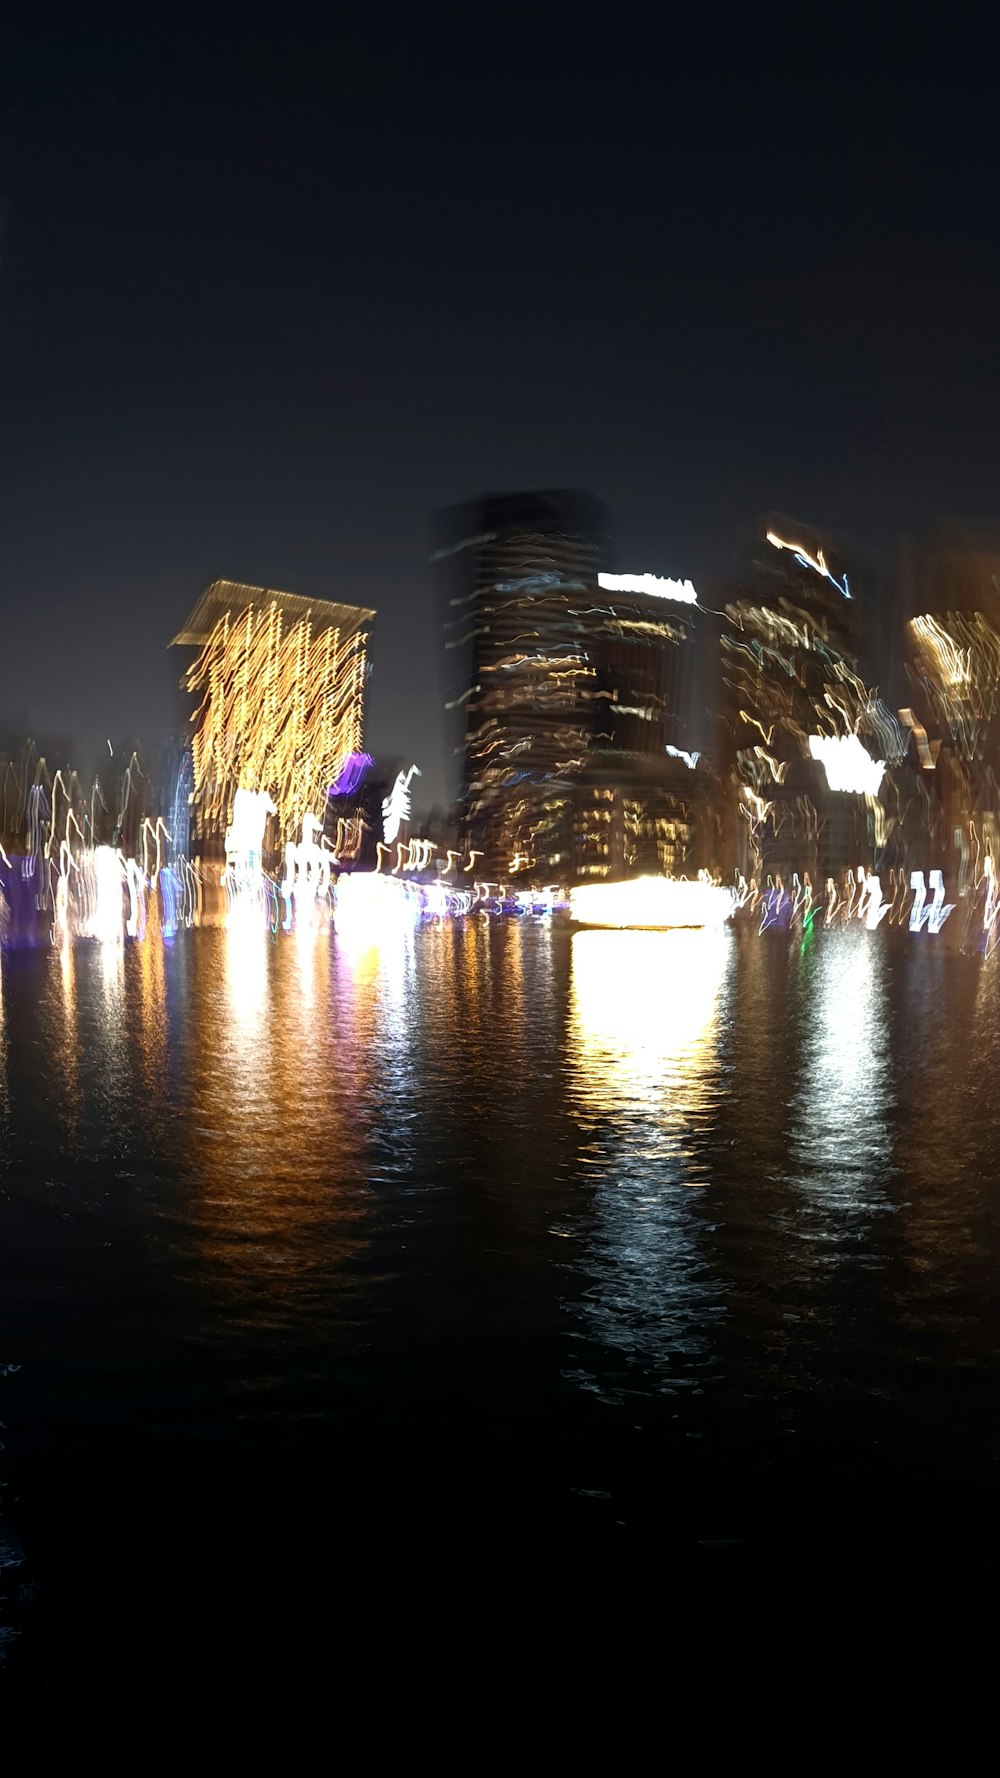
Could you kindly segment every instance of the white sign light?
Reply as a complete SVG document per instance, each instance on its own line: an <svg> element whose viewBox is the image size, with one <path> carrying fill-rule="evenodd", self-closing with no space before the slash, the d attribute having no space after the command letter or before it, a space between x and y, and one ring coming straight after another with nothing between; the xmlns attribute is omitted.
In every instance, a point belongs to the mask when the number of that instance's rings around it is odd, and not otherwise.
<svg viewBox="0 0 1000 1778"><path fill-rule="evenodd" d="M823 764L830 790L873 796L877 795L885 769L885 762L873 760L856 735L844 736L828 736L810 735L809 746L812 757Z"/></svg>
<svg viewBox="0 0 1000 1778"><path fill-rule="evenodd" d="M690 604L697 604L697 593L691 581L666 578L647 573L638 575L598 573L598 582L601 588L612 591L640 593Z"/></svg>

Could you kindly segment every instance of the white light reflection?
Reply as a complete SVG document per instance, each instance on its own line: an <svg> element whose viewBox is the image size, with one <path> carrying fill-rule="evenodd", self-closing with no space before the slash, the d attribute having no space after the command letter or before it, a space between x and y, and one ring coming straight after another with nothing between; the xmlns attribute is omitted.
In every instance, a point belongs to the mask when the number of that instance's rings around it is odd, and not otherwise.
<svg viewBox="0 0 1000 1778"><path fill-rule="evenodd" d="M701 1194L687 1188L709 1182L701 1145L713 1125L720 1088L716 1071L720 995L732 951L724 930L692 932L578 932L573 937L569 1048L571 1102L582 1134L584 1164L593 1170L592 1230L583 1263L593 1279L581 1312L590 1336L637 1368L653 1367L656 1389L687 1384L709 1350L705 1325L721 1313L719 1285L705 1272L701 1241ZM605 1394L606 1380L579 1372L581 1385Z"/></svg>
<svg viewBox="0 0 1000 1778"><path fill-rule="evenodd" d="M802 969L803 1019L801 1028L799 1080L790 1135L792 1181L823 1213L823 1235L838 1244L848 1230L858 1232L887 1204L882 1176L891 1159L892 1143L889 1122L893 1103L886 989L887 956L883 946L869 943L861 933L845 931L826 934L823 944L811 949Z"/></svg>

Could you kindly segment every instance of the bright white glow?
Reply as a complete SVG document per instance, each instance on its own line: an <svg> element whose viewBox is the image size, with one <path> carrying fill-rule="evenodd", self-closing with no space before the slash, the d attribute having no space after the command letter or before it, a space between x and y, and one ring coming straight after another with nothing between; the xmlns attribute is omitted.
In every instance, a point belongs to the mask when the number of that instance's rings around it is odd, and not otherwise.
<svg viewBox="0 0 1000 1778"><path fill-rule="evenodd" d="M244 913L265 915L267 890L263 870L263 847L267 818L278 811L268 792L240 788L235 792L232 819L225 835L226 865L221 879L229 898L228 922L243 920Z"/></svg>
<svg viewBox="0 0 1000 1778"><path fill-rule="evenodd" d="M867 930L874 931L889 912L890 904L884 901L880 878L875 874L866 874L859 868L859 876L863 885L857 908L857 919L864 919Z"/></svg>
<svg viewBox="0 0 1000 1778"><path fill-rule="evenodd" d="M85 928L87 935L95 937L105 944L121 944L124 936L123 884L125 872L120 854L111 846L98 846L92 854L94 897L90 917Z"/></svg>
<svg viewBox="0 0 1000 1778"><path fill-rule="evenodd" d="M572 939L570 1054L575 1096L606 1121L609 1112L654 1112L657 1136L645 1153L656 1152L671 1124L687 1136L686 1111L696 1108L701 1095L699 1076L710 1064L714 1055L719 992L730 952L722 933L718 930L661 934L642 932L577 932Z"/></svg>
<svg viewBox="0 0 1000 1778"><path fill-rule="evenodd" d="M222 1021L238 1040L241 1071L247 1065L246 1040L253 1035L252 1054L257 1061L262 1036L267 1028L268 951L266 926L261 914L247 902L234 905L227 921L225 948L225 977L228 994L227 1019ZM247 1093L248 1078L241 1073L240 1088Z"/></svg>
<svg viewBox="0 0 1000 1778"><path fill-rule="evenodd" d="M412 928L421 917L422 904L419 889L403 880L375 872L356 872L340 876L336 887L335 906L335 924L337 932L354 943L373 944Z"/></svg>
<svg viewBox="0 0 1000 1778"><path fill-rule="evenodd" d="M598 583L602 589L612 591L640 593L690 604L697 604L697 593L691 581L657 576L649 573L639 574L619 574L598 573Z"/></svg>
<svg viewBox="0 0 1000 1778"><path fill-rule="evenodd" d="M953 904L945 904L944 876L938 868L928 873L929 886L933 893L933 898L929 906L926 901L926 891L923 871L912 872L910 881L914 894L914 901L910 912L909 925L911 931L918 932L925 926L931 935L939 932L953 909Z"/></svg>
<svg viewBox="0 0 1000 1778"><path fill-rule="evenodd" d="M306 914L315 904L325 900L329 888L331 855L316 839L317 832L322 836L322 822L310 812L303 816L300 844L288 841L285 850L285 875L281 888L286 907L285 929L291 926L293 900L297 917Z"/></svg>
<svg viewBox="0 0 1000 1778"><path fill-rule="evenodd" d="M269 793L241 788L236 791L231 824L225 835L225 849L227 854L244 854L249 862L259 857L262 850L267 816L277 812Z"/></svg>
<svg viewBox="0 0 1000 1778"><path fill-rule="evenodd" d="M801 544L783 540L775 533L768 531L766 535L768 542L778 549L791 551L800 565L809 567L826 579L849 601L852 597L845 572L842 584L833 576L826 563L823 549L818 549L815 558Z"/></svg>
<svg viewBox="0 0 1000 1778"><path fill-rule="evenodd" d="M613 928L652 929L717 926L731 917L735 903L733 890L702 881L688 881L649 876L618 884L603 883L584 885L570 891L570 910L572 918L582 926Z"/></svg>
<svg viewBox="0 0 1000 1778"><path fill-rule="evenodd" d="M856 735L842 736L809 735L810 754L824 766L830 790L877 796L885 769L885 761L873 761Z"/></svg>
<svg viewBox="0 0 1000 1778"><path fill-rule="evenodd" d="M145 932L146 906L144 900L148 880L135 859L127 859L124 866L129 905L129 911L126 923L126 929L129 937L143 939Z"/></svg>
<svg viewBox="0 0 1000 1778"><path fill-rule="evenodd" d="M411 799L410 784L414 775L421 775L417 765L412 765L407 772L400 771L397 775L392 791L382 804L384 844L391 847L397 839L401 824L409 820L411 811Z"/></svg>
<svg viewBox="0 0 1000 1778"><path fill-rule="evenodd" d="M929 875L929 884L934 896L932 907L928 919L928 929L932 934L940 931L955 904L945 904L944 898L945 894L943 876L941 870L930 870Z"/></svg>
<svg viewBox="0 0 1000 1778"><path fill-rule="evenodd" d="M667 755L683 760L690 770L694 770L701 756L701 752L688 752L667 743L665 750Z"/></svg>

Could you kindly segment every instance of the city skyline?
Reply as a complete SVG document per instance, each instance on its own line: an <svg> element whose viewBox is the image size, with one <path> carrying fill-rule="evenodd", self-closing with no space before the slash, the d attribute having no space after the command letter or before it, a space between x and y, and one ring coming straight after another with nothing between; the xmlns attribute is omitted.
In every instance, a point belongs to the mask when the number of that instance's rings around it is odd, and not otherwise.
<svg viewBox="0 0 1000 1778"><path fill-rule="evenodd" d="M53 36L43 7L15 22L3 73L0 447L9 499L0 548L8 659L3 716L100 750L107 708L127 735L168 728L175 686L162 647L200 586L219 574L376 608L371 739L383 751L416 754L428 802L444 797L438 639L427 595L427 514L488 487L593 486L617 515L622 566L700 580L730 575L759 513L778 506L889 552L897 535L940 513L992 513L997 255L988 227L987 118L964 47L914 25L903 34L871 20L822 43L746 21L720 42L687 19L682 36L647 13L619 32L565 34L554 11L505 9L503 30L434 5L382 32L343 12L299 26L244 8L237 55L223 18L173 12L170 31L112 7ZM890 56L892 84L874 77Z"/></svg>

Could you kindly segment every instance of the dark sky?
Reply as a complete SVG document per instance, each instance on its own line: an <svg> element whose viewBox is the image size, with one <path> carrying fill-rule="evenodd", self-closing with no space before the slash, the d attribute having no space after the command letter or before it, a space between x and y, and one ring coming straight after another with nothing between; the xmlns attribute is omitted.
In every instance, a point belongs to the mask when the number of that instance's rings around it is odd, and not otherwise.
<svg viewBox="0 0 1000 1778"><path fill-rule="evenodd" d="M783 508L880 548L933 512L997 515L998 148L992 52L953 8L725 8L470 0L457 6L328 2L325 6L39 5L6 8L0 48L0 189L5 213L0 284L0 728L72 736L85 758L109 735L157 741L169 725L178 661L164 646L209 578L224 576L377 606L369 743L417 758L429 800L443 790L439 639L425 565L428 510L491 487L586 485L618 515L621 565L697 577L735 567L757 514Z"/></svg>

